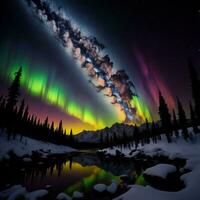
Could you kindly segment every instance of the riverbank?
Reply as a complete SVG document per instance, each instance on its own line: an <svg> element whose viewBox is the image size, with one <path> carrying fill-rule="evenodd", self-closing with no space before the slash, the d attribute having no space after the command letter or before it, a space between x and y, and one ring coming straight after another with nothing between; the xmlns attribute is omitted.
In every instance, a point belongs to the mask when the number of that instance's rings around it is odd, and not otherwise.
<svg viewBox="0 0 200 200"><path fill-rule="evenodd" d="M199 188L200 182L200 134L193 134L193 137L186 142L180 135L178 139L174 137L172 143L167 143L167 140L158 141L158 143L154 144L152 143L141 146L135 151L132 149L115 147L102 150L106 156L116 156L118 151L121 152L122 156L132 158L134 159L137 155L142 154L152 157L159 156L166 156L172 159L179 158L186 159L186 165L180 171L187 171L188 173L183 174L180 178L184 183L185 187L181 190L176 192L162 191L154 188L148 185L147 186L135 185L137 184L132 185L130 190L115 199L118 200L122 199L125 200L129 200L133 197L137 200L146 200L144 199L153 200L189 200L187 199L200 200L200 192Z"/></svg>
<svg viewBox="0 0 200 200"><path fill-rule="evenodd" d="M21 139L21 135L17 135L15 139L12 139L12 137L9 141L7 138L7 134L1 131L0 136L0 161L4 159L9 160L11 155L15 155L18 157L24 157L25 161L27 156L27 162L28 158L34 154L38 154L42 157L44 158L51 155L58 154L66 154L74 152L78 151L77 150L73 148L66 146L62 145L58 145L41 141L26 137L25 136Z"/></svg>

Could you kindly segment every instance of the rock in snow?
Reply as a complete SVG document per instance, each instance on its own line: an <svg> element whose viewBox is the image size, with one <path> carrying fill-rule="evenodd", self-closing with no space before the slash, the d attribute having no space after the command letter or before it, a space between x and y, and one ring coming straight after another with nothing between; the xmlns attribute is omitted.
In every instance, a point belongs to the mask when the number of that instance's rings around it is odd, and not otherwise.
<svg viewBox="0 0 200 200"><path fill-rule="evenodd" d="M83 193L82 193L78 191L74 191L73 194L73 198L83 198Z"/></svg>
<svg viewBox="0 0 200 200"><path fill-rule="evenodd" d="M68 195L64 193L60 193L60 195L59 193L56 199L59 200L71 200L73 198Z"/></svg>
<svg viewBox="0 0 200 200"><path fill-rule="evenodd" d="M107 188L107 191L112 194L113 194L117 191L118 185L116 182L112 182Z"/></svg>
<svg viewBox="0 0 200 200"><path fill-rule="evenodd" d="M106 190L107 186L104 184L98 184L94 185L94 190L98 192L104 192Z"/></svg>
<svg viewBox="0 0 200 200"><path fill-rule="evenodd" d="M14 200L21 196L22 196L27 200L35 200L44 196L48 194L48 191L46 190L38 190L30 192L27 191L25 187L23 187L20 185L15 185L1 192L0 193L0 199L3 199Z"/></svg>
<svg viewBox="0 0 200 200"><path fill-rule="evenodd" d="M33 160L30 158L25 158L27 157L23 158L23 161L26 162L31 162Z"/></svg>
<svg viewBox="0 0 200 200"><path fill-rule="evenodd" d="M29 200L35 200L44 196L48 194L48 191L47 190L39 189L41 190L37 190L26 194L26 199Z"/></svg>
<svg viewBox="0 0 200 200"><path fill-rule="evenodd" d="M143 173L146 175L159 177L164 179L166 178L168 174L175 172L177 171L175 170L177 170L175 166L168 164L158 164L154 166L146 169Z"/></svg>

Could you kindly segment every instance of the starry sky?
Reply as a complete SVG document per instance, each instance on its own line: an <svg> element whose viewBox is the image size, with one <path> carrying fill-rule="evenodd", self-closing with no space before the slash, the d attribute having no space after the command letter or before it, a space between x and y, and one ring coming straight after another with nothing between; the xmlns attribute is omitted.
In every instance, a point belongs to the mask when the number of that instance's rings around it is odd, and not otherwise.
<svg viewBox="0 0 200 200"><path fill-rule="evenodd" d="M199 24L200 20L200 6L189 1L185 3L165 1L147 1L141 0L109 1L103 0L99 1L87 0L62 0L54 1L50 1L67 15L72 22L87 34L97 37L106 47L106 53L111 57L116 68L125 70L135 85L142 109L145 108L150 114L149 119L158 120L158 89L160 89L166 99L170 109L176 106L176 96L179 96L183 103L187 112L188 110L188 102L191 98L190 85L187 64L187 58L191 56L200 74L200 28ZM89 129L93 130L110 126L114 123L122 121L122 116L110 103L102 94L96 92L89 82L87 76L81 68L77 65L76 61L62 49L57 41L47 30L43 24L32 15L30 10L25 3L14 0L9 0L1 4L0 21L1 29L0 36L0 80L1 84L0 91L6 94L6 90L15 71L17 70L18 66L22 66L24 74L22 78L22 94L29 105L31 113L32 113L43 119L48 115L50 119L56 122L62 119L67 130L71 128L76 132L80 132L84 129Z"/></svg>

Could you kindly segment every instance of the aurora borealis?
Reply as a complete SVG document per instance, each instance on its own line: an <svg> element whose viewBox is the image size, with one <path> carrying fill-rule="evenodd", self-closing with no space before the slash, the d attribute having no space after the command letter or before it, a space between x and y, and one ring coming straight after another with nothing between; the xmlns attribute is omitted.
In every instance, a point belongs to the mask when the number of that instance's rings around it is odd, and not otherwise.
<svg viewBox="0 0 200 200"><path fill-rule="evenodd" d="M0 47L0 79L2 83L1 92L5 92L5 90L12 79L14 73L21 65L23 69L22 86L22 92L30 108L31 112L43 120L47 116L57 123L61 118L68 133L71 128L77 133L85 129L94 130L103 128L111 125L116 122L124 122L126 118L126 114L119 108L111 103L111 100L101 92L96 92L95 86L89 83L88 75L86 70L81 68L80 63L68 51L63 48L53 34L33 13L25 1L20 3L13 0L5 6L6 14L2 21L2 29ZM99 10L103 9L108 20L106 21L96 8L100 3L83 2L65 1L60 0L52 3L51 7L56 8L60 8L60 13L64 13L70 20L77 27L87 35L97 37L106 47L104 54L108 54L113 62L114 70L125 70L129 77L136 87L136 92L139 96L133 96L129 106L136 109L136 116L141 116L138 123L142 123L146 118L150 121L157 118L157 90L161 89L168 101L170 109L174 108L176 94L179 90L178 86L175 86L175 93L172 92L172 85L171 76L166 73L166 69L162 70L160 66L161 61L156 61L155 54L160 52L155 50L156 53L148 51L144 44L150 43L152 39L146 39L142 29L140 30L143 35L144 41L140 38L137 28L144 23L142 17L140 20L136 17L128 18L125 11L116 15L116 19L108 12L112 5L103 3ZM130 19L128 20L123 25L122 21L126 19ZM118 2L115 7L118 9ZM94 14L91 9L95 9ZM121 20L119 25L117 20ZM128 37L127 34L134 35ZM182 89L179 93L183 94ZM178 67L176 67L175 72L176 73ZM127 27L127 31L121 31L126 29ZM131 123L135 123L134 119Z"/></svg>

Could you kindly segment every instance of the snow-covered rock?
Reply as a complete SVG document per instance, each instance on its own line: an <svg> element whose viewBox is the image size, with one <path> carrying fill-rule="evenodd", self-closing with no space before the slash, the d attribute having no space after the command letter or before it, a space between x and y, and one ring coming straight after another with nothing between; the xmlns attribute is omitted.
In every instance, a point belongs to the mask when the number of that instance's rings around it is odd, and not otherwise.
<svg viewBox="0 0 200 200"><path fill-rule="evenodd" d="M27 191L25 187L23 187L20 185L15 185L5 190L0 192L0 199L15 200L17 198L21 197L21 196L25 198L27 200L35 200L44 196L48 194L48 191L46 190L37 190L30 192Z"/></svg>
<svg viewBox="0 0 200 200"><path fill-rule="evenodd" d="M82 195L84 194L78 191L74 191L72 196L74 197L72 198L83 198L84 195Z"/></svg>
<svg viewBox="0 0 200 200"><path fill-rule="evenodd" d="M154 166L146 169L143 173L146 175L160 177L164 179L166 178L168 174L175 172L177 171L175 170L177 170L175 166L168 164L158 164Z"/></svg>
<svg viewBox="0 0 200 200"><path fill-rule="evenodd" d="M46 185L45 188L47 188L47 189L52 187L50 186L52 185Z"/></svg>
<svg viewBox="0 0 200 200"><path fill-rule="evenodd" d="M70 147L62 145L58 145L41 141L26 137L23 137L22 141L20 141L20 137L21 136L17 135L15 140L12 139L8 140L7 141L7 136L5 133L1 133L0 136L0 160L4 158L10 159L9 158L9 152L13 151L18 157L22 157L26 155L31 156L33 152L33 151L41 153L43 155L58 154L62 154L71 152L76 151L76 150ZM22 159L26 162L32 161L30 159L26 157L26 158Z"/></svg>
<svg viewBox="0 0 200 200"><path fill-rule="evenodd" d="M25 196L26 192L26 189L20 185L15 185L5 190L0 192L0 199L3 199L14 200L18 197L21 196Z"/></svg>
<svg viewBox="0 0 200 200"><path fill-rule="evenodd" d="M27 157L23 158L23 161L26 162L31 162L33 160L30 158L25 158Z"/></svg>
<svg viewBox="0 0 200 200"><path fill-rule="evenodd" d="M93 185L95 186L93 187L95 191L100 192L100 193L105 191L107 187L105 184L95 184L97 185Z"/></svg>
<svg viewBox="0 0 200 200"><path fill-rule="evenodd" d="M107 188L107 191L112 194L113 194L117 191L118 185L117 183L113 181Z"/></svg>
<svg viewBox="0 0 200 200"><path fill-rule="evenodd" d="M37 190L32 192L27 193L25 197L27 200L35 200L44 196L48 194L48 191L43 189L39 189L41 190Z"/></svg>
<svg viewBox="0 0 200 200"><path fill-rule="evenodd" d="M73 198L68 195L64 193L59 193L56 198L58 200L73 200L71 199Z"/></svg>

